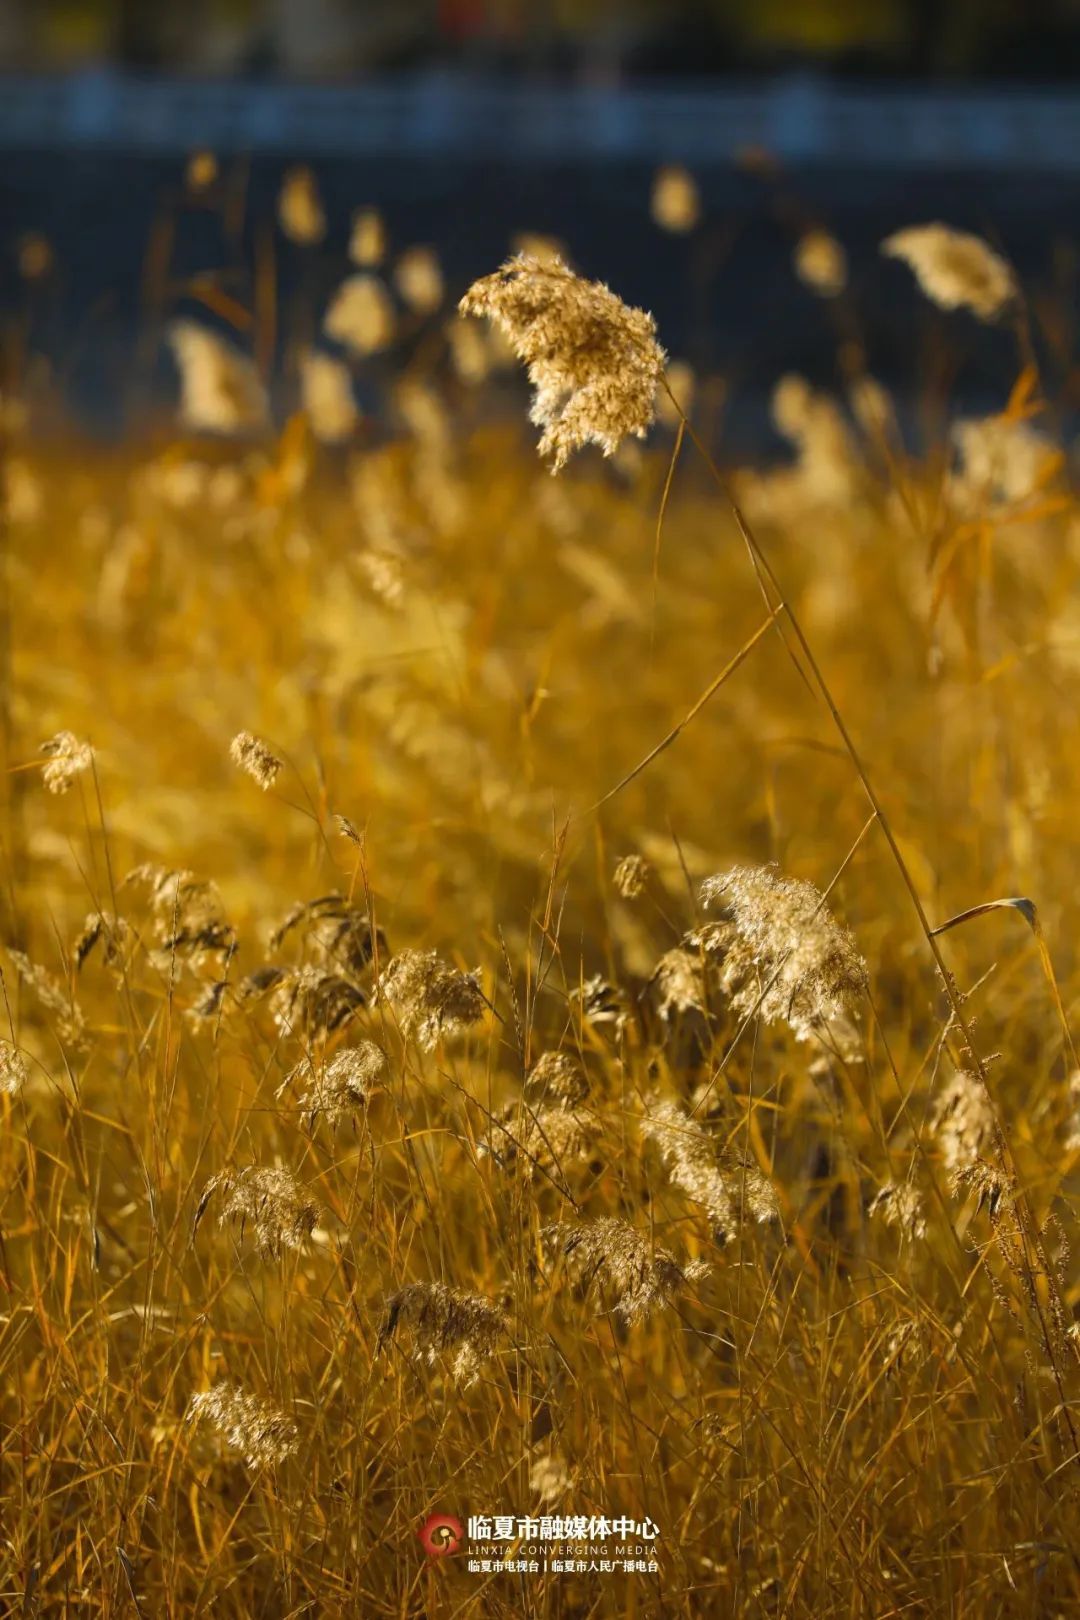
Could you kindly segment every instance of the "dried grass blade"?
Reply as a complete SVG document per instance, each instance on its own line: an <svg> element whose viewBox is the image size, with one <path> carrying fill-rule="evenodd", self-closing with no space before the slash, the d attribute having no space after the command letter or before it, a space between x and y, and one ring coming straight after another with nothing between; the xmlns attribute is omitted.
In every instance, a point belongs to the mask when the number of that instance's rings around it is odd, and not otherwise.
<svg viewBox="0 0 1080 1620"><path fill-rule="evenodd" d="M1027 896L1001 898L966 909L930 931L932 936L940 935L963 923L996 910L1005 909L1017 911L1025 918L1034 936L1042 969L1050 989L1061 1024L1066 1045L1074 1068L1080 1067L1076 1050L1056 976L1035 903Z"/></svg>
<svg viewBox="0 0 1080 1620"><path fill-rule="evenodd" d="M731 675L735 672L783 611L782 605L772 609L764 621L708 686L684 717L643 759L606 794L591 807L589 813L597 811L615 797L651 764L664 750L670 746Z"/></svg>

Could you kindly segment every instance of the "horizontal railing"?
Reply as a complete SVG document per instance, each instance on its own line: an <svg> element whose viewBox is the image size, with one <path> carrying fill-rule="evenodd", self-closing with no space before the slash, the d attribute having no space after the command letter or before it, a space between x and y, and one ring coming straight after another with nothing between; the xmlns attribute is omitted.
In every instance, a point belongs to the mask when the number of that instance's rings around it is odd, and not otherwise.
<svg viewBox="0 0 1080 1620"><path fill-rule="evenodd" d="M1064 173L1080 170L1080 95L1065 88L942 88L834 83L804 75L709 85L557 86L436 74L343 85L302 85L271 81L199 80L93 72L64 77L0 76L0 149L10 151L85 147L179 154L193 149L377 158L380 153L542 163L589 160L681 161L699 165L729 165L756 147L789 164L902 169L980 169Z"/></svg>

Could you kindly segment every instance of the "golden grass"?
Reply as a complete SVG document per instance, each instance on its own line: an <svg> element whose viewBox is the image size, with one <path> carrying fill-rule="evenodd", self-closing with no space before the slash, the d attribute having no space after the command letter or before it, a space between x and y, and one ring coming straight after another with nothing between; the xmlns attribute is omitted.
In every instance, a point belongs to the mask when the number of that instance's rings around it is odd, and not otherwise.
<svg viewBox="0 0 1080 1620"><path fill-rule="evenodd" d="M1075 930L1080 513L1058 462L1023 439L1041 397L1027 372L997 430L1010 450L1008 476L947 478L941 457L909 458L877 393L862 426L789 384L784 411L800 456L793 469L734 477L754 528L742 531L686 434L604 464L590 455L553 481L516 428L491 423L459 384L414 383L406 430L378 450L323 451L302 418L248 450L185 440L142 452L8 446L2 928L7 1047L0 1047L1 1592L12 1612L255 1615L1016 1615L1071 1613L1079 1598L1073 1235L1080 1143L1070 1030L1080 986ZM484 1575L424 1555L416 1534L428 1513L526 1513L650 1515L660 1527L658 1576ZM739 969L713 950L701 880L771 861L827 896L828 912L791 889L788 942ZM869 972L848 965L851 1021L783 1020L784 967L810 934L845 953L843 924Z"/></svg>

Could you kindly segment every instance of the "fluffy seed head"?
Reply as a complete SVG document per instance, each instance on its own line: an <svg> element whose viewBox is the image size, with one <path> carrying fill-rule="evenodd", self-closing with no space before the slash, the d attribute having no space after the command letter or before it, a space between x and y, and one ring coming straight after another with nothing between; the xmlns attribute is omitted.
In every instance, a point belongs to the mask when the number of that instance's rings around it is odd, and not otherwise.
<svg viewBox="0 0 1080 1620"><path fill-rule="evenodd" d="M482 1147L502 1170L518 1164L531 1176L560 1174L567 1165L583 1158L591 1145L593 1134L590 1119L560 1101L534 1108L512 1101L495 1117L489 1139Z"/></svg>
<svg viewBox="0 0 1080 1620"><path fill-rule="evenodd" d="M191 320L178 320L171 325L169 339L180 372L181 388L180 414L184 425L196 431L228 435L258 430L268 425L269 409L264 387L253 362L214 332Z"/></svg>
<svg viewBox="0 0 1080 1620"><path fill-rule="evenodd" d="M572 1476L564 1458L553 1452L542 1452L534 1458L530 1468L529 1481L530 1489L543 1504L554 1504L566 1495L572 1483Z"/></svg>
<svg viewBox="0 0 1080 1620"><path fill-rule="evenodd" d="M568 1053L561 1051L548 1051L538 1059L529 1072L526 1083L529 1094L541 1102L556 1100L571 1105L581 1102L588 1095L589 1087L588 1082L577 1060Z"/></svg>
<svg viewBox="0 0 1080 1620"><path fill-rule="evenodd" d="M844 289L847 279L847 260L842 245L825 230L815 229L804 234L799 240L795 249L794 262L797 275L804 284L824 297L835 297Z"/></svg>
<svg viewBox="0 0 1080 1620"><path fill-rule="evenodd" d="M458 377L467 384L477 384L483 382L492 369L492 356L485 332L470 320L455 314L446 324L444 328L449 347L451 361Z"/></svg>
<svg viewBox="0 0 1080 1620"><path fill-rule="evenodd" d="M278 200L278 216L283 233L291 240L302 245L312 245L322 240L326 231L326 219L314 174L309 168L300 166L292 168L285 176Z"/></svg>
<svg viewBox="0 0 1080 1620"><path fill-rule="evenodd" d="M1012 267L981 238L973 234L954 230L940 222L898 231L882 242L882 253L905 261L913 271L922 290L931 301L947 311L966 306L982 320L989 321L999 316L1017 295L1017 284Z"/></svg>
<svg viewBox="0 0 1080 1620"><path fill-rule="evenodd" d="M857 486L858 460L846 419L833 400L811 388L804 377L790 373L778 380L771 402L773 420L779 431L791 442L796 452L795 467L774 472L769 478L757 480L757 487L772 488L774 499L787 490L796 509L807 506L842 506L849 502Z"/></svg>
<svg viewBox="0 0 1080 1620"><path fill-rule="evenodd" d="M90 745L81 741L70 731L61 731L40 746L40 752L48 756L43 768L43 780L49 792L59 795L67 792L76 776L90 769L93 763L94 751Z"/></svg>
<svg viewBox="0 0 1080 1620"><path fill-rule="evenodd" d="M244 1391L237 1385L222 1381L206 1391L195 1393L190 1398L185 1416L187 1422L209 1421L222 1437L253 1468L280 1464L298 1449L299 1435L295 1425L287 1415L271 1403Z"/></svg>
<svg viewBox="0 0 1080 1620"><path fill-rule="evenodd" d="M282 767L283 763L260 738L247 731L241 731L234 737L230 747L230 755L234 763L249 775L265 791L272 787Z"/></svg>
<svg viewBox="0 0 1080 1620"><path fill-rule="evenodd" d="M722 1242L734 1235L743 1216L762 1224L781 1218L774 1187L751 1159L717 1142L705 1127L671 1099L654 1099L641 1122L642 1135L653 1140L665 1157L671 1182L706 1210Z"/></svg>
<svg viewBox="0 0 1080 1620"><path fill-rule="evenodd" d="M520 360L524 361L534 390L531 420L543 429L539 452L553 457L553 472L562 469L572 451L594 442L610 457L627 434L642 438L655 417L655 394L665 361L652 315L624 304L606 285L582 280L558 260L548 265L522 254L507 261L498 272L476 282L460 302L461 313L489 317L503 333Z"/></svg>
<svg viewBox="0 0 1080 1620"><path fill-rule="evenodd" d="M898 1228L909 1241L924 1238L927 1228L921 1197L917 1188L910 1181L899 1183L889 1183L880 1188L868 1206L868 1215L882 1220L885 1224Z"/></svg>
<svg viewBox="0 0 1080 1620"><path fill-rule="evenodd" d="M507 1326L505 1314L498 1305L485 1296L437 1282L410 1284L386 1300L386 1313L378 1341L379 1349L405 1331L415 1353L433 1364L440 1353L452 1352L451 1375L454 1381L466 1387L478 1377L482 1360L493 1353Z"/></svg>
<svg viewBox="0 0 1080 1620"><path fill-rule="evenodd" d="M9 945L7 954L22 984L33 993L39 1003L53 1015L53 1026L60 1039L80 1050L87 1044L88 1034L85 1017L69 988L47 970L27 957L24 953Z"/></svg>
<svg viewBox="0 0 1080 1620"><path fill-rule="evenodd" d="M681 1013L706 1011L706 986L701 955L678 946L664 953L658 961L648 983L659 1017L667 1022Z"/></svg>
<svg viewBox="0 0 1080 1620"><path fill-rule="evenodd" d="M545 265L550 265L561 261L564 265L570 265L571 261L565 245L560 239L539 233L527 231L516 233L511 240L511 246L513 253L531 258Z"/></svg>
<svg viewBox="0 0 1080 1620"><path fill-rule="evenodd" d="M250 1165L237 1171L225 1171L211 1178L202 1192L195 1218L196 1227L214 1194L222 1194L218 1226L230 1221L252 1232L256 1245L264 1254L277 1259L285 1248L299 1250L310 1237L322 1212L289 1171L280 1168L266 1169Z"/></svg>
<svg viewBox="0 0 1080 1620"><path fill-rule="evenodd" d="M747 1015L757 1007L767 1021L786 1021L800 1039L810 1039L824 1024L851 1011L868 984L867 968L850 932L831 916L819 891L811 883L786 877L774 867L739 867L704 881L701 894L704 905L722 905L734 931L724 957L722 980L737 1011Z"/></svg>
<svg viewBox="0 0 1080 1620"><path fill-rule="evenodd" d="M342 362L327 354L313 351L302 357L300 375L302 404L316 438L327 444L342 444L352 436L359 421L359 414L354 397L351 374Z"/></svg>
<svg viewBox="0 0 1080 1620"><path fill-rule="evenodd" d="M408 949L392 958L379 980L378 997L391 1006L405 1035L414 1037L421 1048L429 1051L442 1039L459 1034L483 1017L486 1005L480 986L478 972L464 973L449 967L434 952Z"/></svg>
<svg viewBox="0 0 1080 1620"><path fill-rule="evenodd" d="M608 982L602 975L596 974L571 991L571 1001L575 1008L580 1009L581 1016L591 1024L596 1026L610 1024L619 1035L629 1022L630 1012L627 996L621 988Z"/></svg>
<svg viewBox="0 0 1080 1620"><path fill-rule="evenodd" d="M945 1166L955 1176L981 1161L984 1153L994 1140L994 1115L985 1087L975 1074L959 1069L937 1095L931 1117L931 1124L941 1150Z"/></svg>
<svg viewBox="0 0 1080 1620"><path fill-rule="evenodd" d="M87 960L98 946L102 946L101 955L106 966L116 968L124 966L125 952L130 939L130 929L125 919L108 912L95 912L87 915L83 927L72 944L71 955L76 971L80 971Z"/></svg>
<svg viewBox="0 0 1080 1620"><path fill-rule="evenodd" d="M633 854L623 858L615 868L613 882L617 893L623 898L629 900L637 899L645 890L650 879L652 870L648 862L641 855Z"/></svg>
<svg viewBox="0 0 1080 1620"><path fill-rule="evenodd" d="M11 1042L5 1039L0 1039L0 1094L15 1095L27 1084L29 1077L26 1062L18 1048Z"/></svg>
<svg viewBox="0 0 1080 1620"><path fill-rule="evenodd" d="M657 225L670 232L680 234L691 231L699 221L701 210L699 191L693 176L682 166L670 165L659 169L654 177L651 200L652 217Z"/></svg>
<svg viewBox="0 0 1080 1620"><path fill-rule="evenodd" d="M385 1054L374 1042L363 1040L357 1046L341 1049L321 1070L306 1057L289 1078L310 1081L309 1087L299 1099L301 1107L306 1110L312 1126L319 1115L324 1115L332 1127L365 1105L373 1093L385 1080L387 1066Z"/></svg>
<svg viewBox="0 0 1080 1620"><path fill-rule="evenodd" d="M961 420L953 426L952 437L957 453L957 467L948 484L951 497L961 509L974 515L1019 507L1046 485L1062 463L1061 454L1046 436L1026 422L1013 420L1005 414L986 418Z"/></svg>
<svg viewBox="0 0 1080 1620"><path fill-rule="evenodd" d="M394 267L394 283L404 303L417 314L430 314L442 303L444 295L443 277L437 256L429 247L414 247L401 254Z"/></svg>
<svg viewBox="0 0 1080 1620"><path fill-rule="evenodd" d="M677 428L684 417L689 419L693 407L697 385L697 378L693 367L686 361L677 359L669 362L666 368L667 387L660 390L657 396L657 417L667 426Z"/></svg>
<svg viewBox="0 0 1080 1620"><path fill-rule="evenodd" d="M353 218L349 246L349 259L360 268L374 267L381 263L386 251L386 238L385 227L381 216L374 208L356 211Z"/></svg>
<svg viewBox="0 0 1080 1620"><path fill-rule="evenodd" d="M377 547L367 547L355 555L356 566L374 595L386 606L395 610L401 608L405 599L407 587L406 569L403 558L397 553Z"/></svg>
<svg viewBox="0 0 1080 1620"><path fill-rule="evenodd" d="M307 1039L321 1040L346 1024L366 1002L365 993L352 979L310 964L287 970L276 969L270 986L270 1008L274 1021L283 1032Z"/></svg>
<svg viewBox="0 0 1080 1620"><path fill-rule="evenodd" d="M270 935L270 948L277 950L289 935L299 930L307 948L321 965L334 967L347 974L356 977L363 973L377 953L385 955L388 945L382 930L375 927L367 910L350 905L340 892L334 891L317 898L296 903ZM347 831L351 837L356 831L349 822Z"/></svg>
<svg viewBox="0 0 1080 1620"><path fill-rule="evenodd" d="M213 152L206 150L194 152L189 158L185 173L186 184L191 191L198 192L208 189L217 179L219 170L217 160Z"/></svg>
<svg viewBox="0 0 1080 1620"><path fill-rule="evenodd" d="M393 305L385 286L376 275L361 273L348 277L338 288L324 317L323 328L328 336L358 355L365 356L383 350L393 342L396 322Z"/></svg>
<svg viewBox="0 0 1080 1620"><path fill-rule="evenodd" d="M195 964L202 955L231 955L235 948L235 932L226 917L220 893L212 882L198 879L194 873L186 870L174 871L152 863L145 863L126 874L122 886L141 886L147 889L155 920L155 929L166 968L172 954L182 954Z"/></svg>
<svg viewBox="0 0 1080 1620"><path fill-rule="evenodd" d="M558 1224L545 1228L543 1235L556 1252L560 1254L587 1291L602 1282L617 1296L611 1309L629 1323L643 1319L655 1309L670 1304L691 1283L701 1279L710 1269L705 1261L693 1261L682 1268L667 1249L653 1246L647 1237L618 1217L605 1217L576 1224Z"/></svg>

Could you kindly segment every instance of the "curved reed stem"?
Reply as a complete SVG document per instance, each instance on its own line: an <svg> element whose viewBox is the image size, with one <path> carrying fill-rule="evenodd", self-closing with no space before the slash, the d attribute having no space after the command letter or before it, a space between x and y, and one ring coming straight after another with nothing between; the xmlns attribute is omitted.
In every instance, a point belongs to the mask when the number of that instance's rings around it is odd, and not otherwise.
<svg viewBox="0 0 1080 1620"><path fill-rule="evenodd" d="M1036 1278L1044 1278L1056 1316L1062 1310L1056 1282L1044 1251L1038 1227L1017 1176L1015 1162L1005 1134L984 1063L977 1050L961 996L946 963L887 814L806 635L762 547L715 462L663 378L663 385L686 428L686 433L722 493L766 591L771 590L776 600L767 604L778 609L786 619L816 687L875 814L943 984L952 1019L960 1032L967 1055L991 1105L997 1154L1013 1186L1019 1229L1023 1239L1029 1292L1061 1405L1061 1412L1076 1459L1080 1464L1080 1439L1067 1402L1061 1368Z"/></svg>

